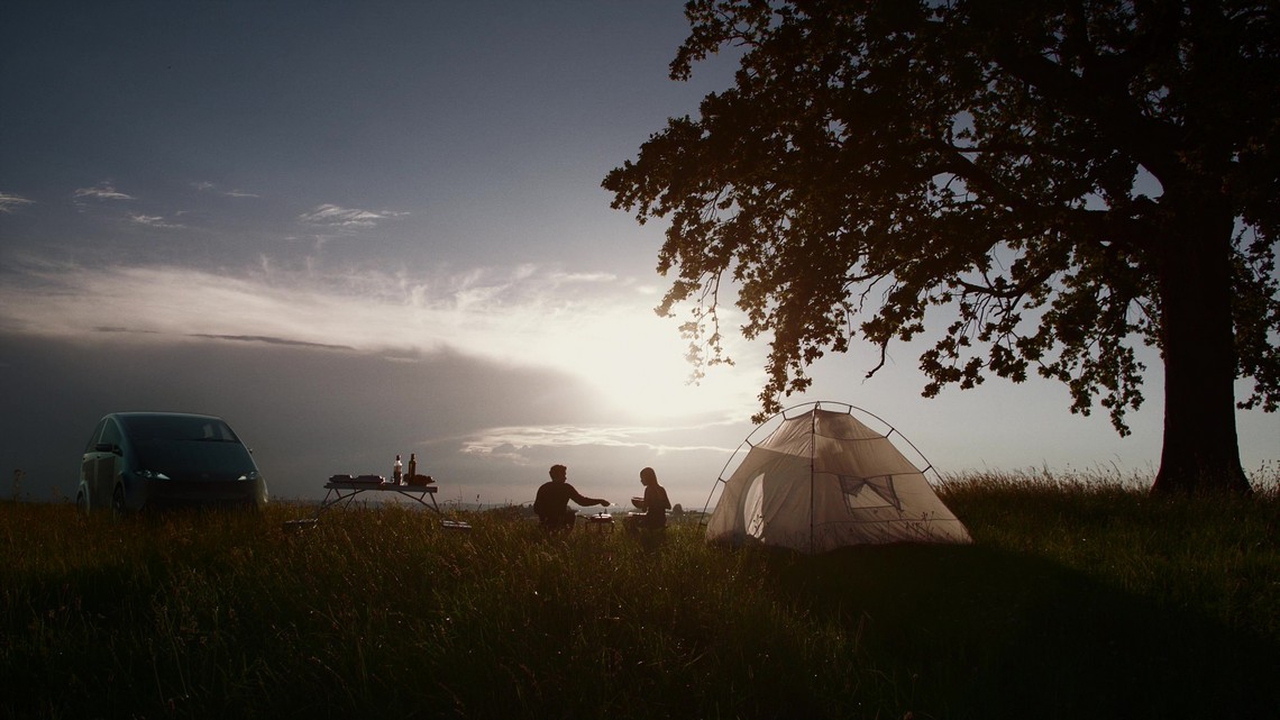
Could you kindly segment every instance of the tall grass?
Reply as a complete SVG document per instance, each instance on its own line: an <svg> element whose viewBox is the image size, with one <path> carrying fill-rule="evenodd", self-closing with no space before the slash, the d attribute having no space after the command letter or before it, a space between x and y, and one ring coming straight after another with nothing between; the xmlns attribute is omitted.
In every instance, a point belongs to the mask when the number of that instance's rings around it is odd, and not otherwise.
<svg viewBox="0 0 1280 720"><path fill-rule="evenodd" d="M282 523L305 509L277 505L262 515L172 515L118 523L78 520L69 506L0 503L0 716L51 718L374 717L998 718L1003 717L1275 717L1280 694L1273 686L1280 656L1280 505L1273 485L1253 498L1154 498L1113 479L991 474L948 479L941 492L975 537L974 546L862 547L811 557L761 549L730 550L705 545L697 525L673 525L660 540L580 531L549 538L513 511L466 514L471 531L448 530L432 515L396 506L332 511L311 531L286 532Z"/></svg>

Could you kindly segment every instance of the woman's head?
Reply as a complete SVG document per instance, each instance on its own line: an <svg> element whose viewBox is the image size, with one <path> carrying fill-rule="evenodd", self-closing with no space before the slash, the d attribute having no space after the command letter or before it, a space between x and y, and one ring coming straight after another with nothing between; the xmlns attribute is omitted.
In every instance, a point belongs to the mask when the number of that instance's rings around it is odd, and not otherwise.
<svg viewBox="0 0 1280 720"><path fill-rule="evenodd" d="M641 483L646 486L652 485L657 483L656 472L650 467L645 467L640 472Z"/></svg>

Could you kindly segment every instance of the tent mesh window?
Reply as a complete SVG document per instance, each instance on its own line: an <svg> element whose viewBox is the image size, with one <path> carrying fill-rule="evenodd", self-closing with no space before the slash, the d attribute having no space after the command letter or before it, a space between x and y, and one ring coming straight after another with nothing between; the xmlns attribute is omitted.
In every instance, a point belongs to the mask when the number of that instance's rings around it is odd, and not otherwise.
<svg viewBox="0 0 1280 720"><path fill-rule="evenodd" d="M864 478L849 476L840 476L840 482L846 506L851 512L875 508L892 508L900 512L903 508L894 486L893 475L876 478Z"/></svg>

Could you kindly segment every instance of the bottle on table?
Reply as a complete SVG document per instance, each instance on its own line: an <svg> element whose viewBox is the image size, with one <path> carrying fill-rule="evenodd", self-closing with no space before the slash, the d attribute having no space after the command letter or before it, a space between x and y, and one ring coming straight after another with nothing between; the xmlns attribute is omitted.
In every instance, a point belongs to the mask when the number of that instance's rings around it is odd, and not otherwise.
<svg viewBox="0 0 1280 720"><path fill-rule="evenodd" d="M416 453L411 453L408 465L408 469L407 482L412 485L415 481L417 469L416 457Z"/></svg>
<svg viewBox="0 0 1280 720"><path fill-rule="evenodd" d="M398 485L402 484L402 480L403 466L401 456L397 453L395 460L393 470L393 484Z"/></svg>

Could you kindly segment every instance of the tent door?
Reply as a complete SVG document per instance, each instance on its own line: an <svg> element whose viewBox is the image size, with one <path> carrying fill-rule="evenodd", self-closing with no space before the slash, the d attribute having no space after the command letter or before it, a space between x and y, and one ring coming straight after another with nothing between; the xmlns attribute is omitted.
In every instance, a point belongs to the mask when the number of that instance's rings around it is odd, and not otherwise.
<svg viewBox="0 0 1280 720"><path fill-rule="evenodd" d="M760 474L753 478L744 497L744 511L743 515L746 525L747 535L762 540L764 535L763 496L763 485L764 475Z"/></svg>

